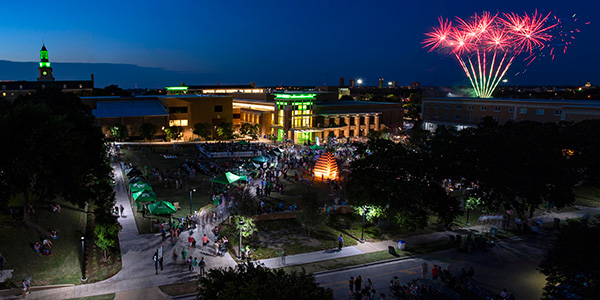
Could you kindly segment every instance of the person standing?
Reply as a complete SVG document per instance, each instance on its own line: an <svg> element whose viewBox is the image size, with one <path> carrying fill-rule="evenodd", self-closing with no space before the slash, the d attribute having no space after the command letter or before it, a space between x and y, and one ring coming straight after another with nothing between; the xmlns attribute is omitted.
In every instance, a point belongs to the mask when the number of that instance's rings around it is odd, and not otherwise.
<svg viewBox="0 0 600 300"><path fill-rule="evenodd" d="M194 239L191 234L188 236L188 242L190 249L192 246L192 244Z"/></svg>
<svg viewBox="0 0 600 300"><path fill-rule="evenodd" d="M183 248L181 252L182 260L182 264L185 264L186 263L187 253L187 252L185 248Z"/></svg>
<svg viewBox="0 0 600 300"><path fill-rule="evenodd" d="M361 294L360 293L362 289L362 279L360 275L354 280L355 288L355 292L359 294Z"/></svg>
<svg viewBox="0 0 600 300"><path fill-rule="evenodd" d="M205 274L205 269L206 263L203 256L202 258L201 256L201 259L199 263L198 262L199 268L199 273L201 276Z"/></svg>
<svg viewBox="0 0 600 300"><path fill-rule="evenodd" d="M119 205L120 211L120 216L123 217L124 208L123 205Z"/></svg>
<svg viewBox="0 0 600 300"><path fill-rule="evenodd" d="M177 263L177 253L176 248L173 248L172 253L172 257L174 265L175 264Z"/></svg>
<svg viewBox="0 0 600 300"><path fill-rule="evenodd" d="M192 263L192 271L195 272L197 271L198 262L197 257L195 257Z"/></svg>
<svg viewBox="0 0 600 300"><path fill-rule="evenodd" d="M427 275L428 271L428 264L425 262L423 262L421 267L423 268L421 270L422 274L422 278L425 279Z"/></svg>
<svg viewBox="0 0 600 300"><path fill-rule="evenodd" d="M354 292L354 279L352 276L349 281L349 296L352 297Z"/></svg>
<svg viewBox="0 0 600 300"><path fill-rule="evenodd" d="M208 243L208 238L205 233L202 238L202 246L203 250L206 250L206 247Z"/></svg>
<svg viewBox="0 0 600 300"><path fill-rule="evenodd" d="M192 265L193 261L191 256L189 256L187 260L188 266L189 271L192 271Z"/></svg>
<svg viewBox="0 0 600 300"><path fill-rule="evenodd" d="M219 254L219 250L220 244L217 240L213 245L214 251L214 257L215 257Z"/></svg>
<svg viewBox="0 0 600 300"><path fill-rule="evenodd" d="M434 265L434 266L431 271L432 275L432 279L433 281L437 281L439 274L439 268L438 270L437 265Z"/></svg>
<svg viewBox="0 0 600 300"><path fill-rule="evenodd" d="M338 238L338 251L341 251L342 250L343 242L343 238L341 233Z"/></svg>
<svg viewBox="0 0 600 300"><path fill-rule="evenodd" d="M153 258L155 269L155 275L158 274L158 254L156 251L153 256Z"/></svg>

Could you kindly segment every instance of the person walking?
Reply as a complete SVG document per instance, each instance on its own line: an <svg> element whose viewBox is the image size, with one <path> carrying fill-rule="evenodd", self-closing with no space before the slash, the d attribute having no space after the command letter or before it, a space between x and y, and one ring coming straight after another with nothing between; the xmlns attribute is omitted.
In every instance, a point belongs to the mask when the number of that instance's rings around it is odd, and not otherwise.
<svg viewBox="0 0 600 300"><path fill-rule="evenodd" d="M362 289L362 279L360 274L354 281L355 287L355 292L359 294L361 294L360 293Z"/></svg>
<svg viewBox="0 0 600 300"><path fill-rule="evenodd" d="M341 251L342 250L343 242L343 238L341 233L338 238L338 251Z"/></svg>
<svg viewBox="0 0 600 300"><path fill-rule="evenodd" d="M176 248L173 248L172 253L172 257L174 265L175 264L177 263L177 253Z"/></svg>
<svg viewBox="0 0 600 300"><path fill-rule="evenodd" d="M193 261L191 256L189 256L187 260L188 266L189 271L192 271L192 265Z"/></svg>
<svg viewBox="0 0 600 300"><path fill-rule="evenodd" d="M217 241L213 244L214 252L214 257L218 256L219 252L220 243Z"/></svg>
<svg viewBox="0 0 600 300"><path fill-rule="evenodd" d="M421 268L422 278L425 279L427 275L428 271L428 264L425 262L423 262Z"/></svg>
<svg viewBox="0 0 600 300"><path fill-rule="evenodd" d="M158 274L158 254L156 251L153 256L153 258L155 269L155 275Z"/></svg>
<svg viewBox="0 0 600 300"><path fill-rule="evenodd" d="M432 280L435 281L437 281L439 274L439 270L437 266L438 265L434 265L434 266L431 271L432 276Z"/></svg>
<svg viewBox="0 0 600 300"><path fill-rule="evenodd" d="M199 275L202 276L205 274L205 269L206 263L203 256L202 258L201 256L201 259L199 263L198 262L199 268Z"/></svg>
<svg viewBox="0 0 600 300"><path fill-rule="evenodd" d="M351 275L351 277L349 281L349 296L352 297L354 293L354 279Z"/></svg>
<svg viewBox="0 0 600 300"><path fill-rule="evenodd" d="M208 238L205 233L202 238L202 249L205 250L206 250L206 247L208 243Z"/></svg>
<svg viewBox="0 0 600 300"><path fill-rule="evenodd" d="M124 209L123 205L121 205L119 206L120 210L120 216L123 217L124 215L123 216Z"/></svg>

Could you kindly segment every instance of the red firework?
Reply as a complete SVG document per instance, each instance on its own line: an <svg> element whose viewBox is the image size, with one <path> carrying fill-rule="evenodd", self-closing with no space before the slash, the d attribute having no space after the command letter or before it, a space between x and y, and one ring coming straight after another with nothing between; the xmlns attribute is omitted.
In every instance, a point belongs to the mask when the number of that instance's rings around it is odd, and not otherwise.
<svg viewBox="0 0 600 300"><path fill-rule="evenodd" d="M532 14L519 15L514 13L506 13L493 15L488 12L477 14L468 19L455 18L457 25L453 26L450 20L439 17L439 26L426 34L427 38L422 42L425 48L429 48L429 52L436 50L446 52L456 57L473 86L475 95L479 97L491 97L492 92L501 80L517 55L527 53L525 60L531 63L537 56L536 51L544 49L553 37L549 31L560 23L558 21L551 25L548 21L551 13L544 15L536 11Z"/></svg>

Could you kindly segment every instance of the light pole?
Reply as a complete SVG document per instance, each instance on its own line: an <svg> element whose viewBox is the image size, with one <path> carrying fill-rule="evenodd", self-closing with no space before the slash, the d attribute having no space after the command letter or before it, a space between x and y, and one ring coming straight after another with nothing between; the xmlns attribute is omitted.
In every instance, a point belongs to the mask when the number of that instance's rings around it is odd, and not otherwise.
<svg viewBox="0 0 600 300"><path fill-rule="evenodd" d="M85 260L84 249L85 237L83 236L81 237L82 255L82 276L81 280L82 282L86 282L87 281L87 277L85 275Z"/></svg>
<svg viewBox="0 0 600 300"><path fill-rule="evenodd" d="M362 223L361 238L360 242L363 243L364 243L364 231L365 219L365 215L367 207L365 206L363 206Z"/></svg>
<svg viewBox="0 0 600 300"><path fill-rule="evenodd" d="M241 250L242 252L242 227L244 223L241 219L239 222L239 252L238 259L241 259L242 257Z"/></svg>
<svg viewBox="0 0 600 300"><path fill-rule="evenodd" d="M197 191L196 190L195 188L193 189L191 189L189 190L190 194L190 216L192 213L192 193Z"/></svg>

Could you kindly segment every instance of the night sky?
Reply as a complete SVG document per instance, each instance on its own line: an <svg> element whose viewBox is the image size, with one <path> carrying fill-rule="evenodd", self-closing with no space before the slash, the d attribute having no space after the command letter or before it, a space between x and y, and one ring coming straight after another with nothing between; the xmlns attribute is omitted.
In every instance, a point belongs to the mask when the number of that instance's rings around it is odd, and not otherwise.
<svg viewBox="0 0 600 300"><path fill-rule="evenodd" d="M339 77L364 79L367 85L376 85L379 78L405 85L417 80L423 85L466 85L468 81L457 63L450 57L428 52L422 48L423 33L436 26L438 16L467 18L476 12L517 12L550 11L559 17L569 19L576 13L581 32L564 55L559 55L553 60L547 58L536 61L528 67L516 62L506 77L512 85L582 85L588 80L600 85L600 60L598 56L600 29L600 1L450 1L446 0L420 1L289 0L285 1L205 1L197 0L105 1L9 1L3 4L2 21L0 25L0 60L21 61L38 61L41 44L45 41L52 62L122 63L161 68L181 74L189 74L186 84L246 84L253 81L260 85L337 85ZM143 88L147 74L140 73L135 81Z"/></svg>

